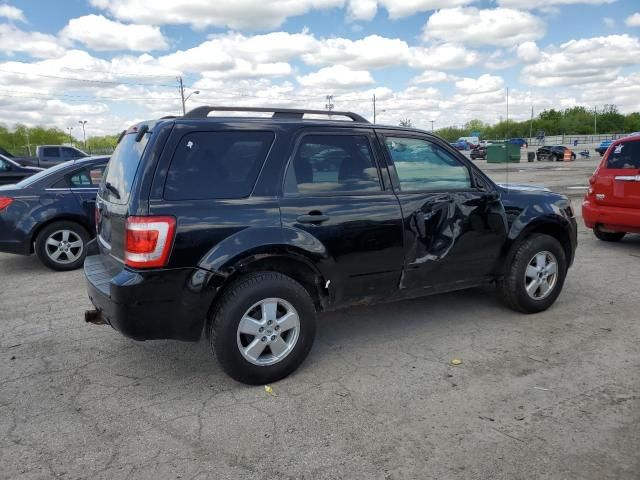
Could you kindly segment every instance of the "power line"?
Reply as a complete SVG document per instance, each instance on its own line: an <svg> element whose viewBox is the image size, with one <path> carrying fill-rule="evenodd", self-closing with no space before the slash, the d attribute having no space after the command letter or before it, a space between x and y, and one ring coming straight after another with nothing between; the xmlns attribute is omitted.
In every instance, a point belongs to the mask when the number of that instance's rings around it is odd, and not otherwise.
<svg viewBox="0 0 640 480"><path fill-rule="evenodd" d="M0 69L1 72L26 76L35 76L39 77L73 81L98 84L119 85L151 86L169 87L172 88L175 86L167 84L149 83L125 82L119 81L99 80L78 78L43 74L28 72L22 72ZM105 73L103 72L94 72L97 73Z"/></svg>

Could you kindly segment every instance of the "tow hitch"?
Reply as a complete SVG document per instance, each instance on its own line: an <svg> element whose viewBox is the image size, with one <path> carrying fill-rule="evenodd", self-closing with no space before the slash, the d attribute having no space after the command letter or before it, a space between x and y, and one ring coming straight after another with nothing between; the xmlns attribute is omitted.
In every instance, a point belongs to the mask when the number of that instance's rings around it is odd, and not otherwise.
<svg viewBox="0 0 640 480"><path fill-rule="evenodd" d="M85 320L87 323L91 323L95 325L103 325L107 324L107 323L103 317L101 312L97 310L89 310L85 311Z"/></svg>

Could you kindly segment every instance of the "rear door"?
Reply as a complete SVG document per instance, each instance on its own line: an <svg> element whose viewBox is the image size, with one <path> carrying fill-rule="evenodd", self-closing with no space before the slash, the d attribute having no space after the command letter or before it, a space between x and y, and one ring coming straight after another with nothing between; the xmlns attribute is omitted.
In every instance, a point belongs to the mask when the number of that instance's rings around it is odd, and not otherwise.
<svg viewBox="0 0 640 480"><path fill-rule="evenodd" d="M478 174L473 175L471 167L435 139L418 134L395 131L380 131L381 141L386 147L391 171L391 178L403 211L405 256L403 287L412 290L446 290L461 284L479 282L492 276L499 253L506 239L507 227L505 212L495 187L487 181L483 185Z"/></svg>
<svg viewBox="0 0 640 480"><path fill-rule="evenodd" d="M90 224L94 224L94 214L96 202L96 195L106 167L106 161L105 163L87 166L68 175L67 180L72 191L77 198Z"/></svg>
<svg viewBox="0 0 640 480"><path fill-rule="evenodd" d="M633 138L617 144L609 149L601 167L596 176L596 182L593 187L596 194L596 202L603 205L636 209L640 208L640 138Z"/></svg>
<svg viewBox="0 0 640 480"><path fill-rule="evenodd" d="M379 152L373 131L369 129L327 129L304 129L296 138L292 154L287 167L280 206L283 226L298 232L301 240L307 239L320 245L320 266L329 281L329 291L334 302L344 304L387 298L397 291L403 261L402 216L400 206L389 185L387 169L380 169L377 160ZM387 175L386 185L381 174Z"/></svg>

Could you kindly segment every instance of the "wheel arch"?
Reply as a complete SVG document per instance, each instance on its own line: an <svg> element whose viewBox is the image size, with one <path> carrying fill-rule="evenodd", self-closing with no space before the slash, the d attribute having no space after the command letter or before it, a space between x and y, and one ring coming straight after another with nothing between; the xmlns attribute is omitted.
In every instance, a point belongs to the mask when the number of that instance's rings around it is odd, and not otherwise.
<svg viewBox="0 0 640 480"><path fill-rule="evenodd" d="M38 224L33 230L30 236L30 253L34 253L34 244L38 236L43 229L56 222L63 221L72 222L77 224L84 228L84 229L88 234L90 238L95 237L88 220L84 217L75 215L64 214L48 219Z"/></svg>
<svg viewBox="0 0 640 480"><path fill-rule="evenodd" d="M303 254L285 250L284 248L271 248L272 253L249 254L236 259L234 264L225 268L225 272L220 272L211 276L210 280L211 286L208 290L215 292L209 304L205 326L205 335L209 334L209 326L217 303L226 290L239 279L249 274L261 271L268 271L280 273L291 278L303 286L310 296L314 304L316 311L321 311L326 309L330 303L329 293L325 286L325 277L310 259L306 258Z"/></svg>
<svg viewBox="0 0 640 480"><path fill-rule="evenodd" d="M573 258L573 251L570 233L565 225L560 221L543 218L533 221L525 226L510 243L507 247L505 255L499 269L499 274L503 276L507 267L511 264L518 249L526 239L535 234L543 234L548 235L558 240L562 247L566 257L567 262L567 266L571 265Z"/></svg>

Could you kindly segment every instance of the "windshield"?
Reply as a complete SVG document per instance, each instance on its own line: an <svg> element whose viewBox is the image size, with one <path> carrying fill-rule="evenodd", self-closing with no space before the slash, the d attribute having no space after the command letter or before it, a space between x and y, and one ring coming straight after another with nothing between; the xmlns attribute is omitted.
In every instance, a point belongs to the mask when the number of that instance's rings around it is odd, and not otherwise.
<svg viewBox="0 0 640 480"><path fill-rule="evenodd" d="M23 188L30 186L39 181L59 171L65 169L69 165L75 162L75 160L69 160L71 161L64 162L45 170L43 170L35 174L24 179L16 184L18 187Z"/></svg>
<svg viewBox="0 0 640 480"><path fill-rule="evenodd" d="M137 133L134 132L124 135L111 157L103 184L100 193L101 197L113 203L122 204L128 203L131 188L141 159L149 139L149 133L145 134L140 141L136 141Z"/></svg>

